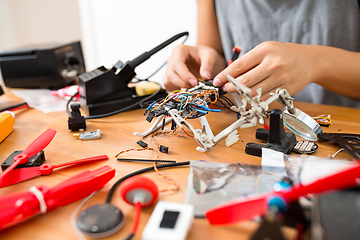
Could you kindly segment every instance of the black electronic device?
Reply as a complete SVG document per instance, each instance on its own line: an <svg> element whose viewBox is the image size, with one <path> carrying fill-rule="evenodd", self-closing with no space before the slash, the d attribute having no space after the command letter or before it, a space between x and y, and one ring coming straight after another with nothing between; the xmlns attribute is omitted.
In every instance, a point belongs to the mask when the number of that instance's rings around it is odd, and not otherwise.
<svg viewBox="0 0 360 240"><path fill-rule="evenodd" d="M80 41L70 43L44 46L34 47L29 47L0 53L0 67L5 86L11 88L34 88L57 89L76 83L77 75L85 72L85 66Z"/></svg>
<svg viewBox="0 0 360 240"><path fill-rule="evenodd" d="M45 156L44 151L40 151L40 152L29 158L27 163L18 165L15 169L27 167L33 167L42 165L45 161ZM15 162L14 159L14 157L22 153L24 151L14 151L2 164L1 162L1 167L2 171L4 171L11 165Z"/></svg>
<svg viewBox="0 0 360 240"><path fill-rule="evenodd" d="M262 140L264 141L268 141L266 145L262 144L254 143L247 143L245 151L248 154L257 156L262 157L262 148L268 148L288 154L291 152L297 142L295 134L289 132L285 132L283 122L282 111L277 109L273 109L270 114L270 120L269 129L257 129L256 134L256 139Z"/></svg>
<svg viewBox="0 0 360 240"><path fill-rule="evenodd" d="M108 69L103 66L89 72L79 75L79 88L81 109L90 116L98 115L110 113L134 104L134 106L126 110L134 109L140 107L136 104L142 100L152 101L167 95L165 90L161 89L149 99L145 99L150 95L140 96L136 94L135 87L129 87L128 85L132 79L136 76L135 68L156 53L171 43L183 36L187 36L189 32L184 32L176 35L149 51L145 52L132 60L125 63L125 64L119 61L110 69Z"/></svg>

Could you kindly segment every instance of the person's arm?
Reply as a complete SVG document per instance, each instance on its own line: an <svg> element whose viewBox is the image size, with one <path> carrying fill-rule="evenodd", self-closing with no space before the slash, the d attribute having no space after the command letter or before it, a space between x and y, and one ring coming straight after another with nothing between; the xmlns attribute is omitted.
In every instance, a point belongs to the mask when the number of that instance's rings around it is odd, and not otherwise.
<svg viewBox="0 0 360 240"><path fill-rule="evenodd" d="M263 93L262 99L268 98L271 92L275 92L277 88L285 88L292 95L298 93L310 83L316 83L329 90L356 100L360 100L360 95L358 91L360 88L360 66L358 66L360 61L360 53L351 52L344 50L327 46L313 45L306 45L291 43L269 42L265 42L260 44L250 51L235 61L223 71L216 76L214 81L214 85L219 86L224 85L224 89L229 92L236 91L231 83L227 82L226 75L230 75L238 79L238 81L251 88L253 96L256 94L256 89L261 88Z"/></svg>
<svg viewBox="0 0 360 240"><path fill-rule="evenodd" d="M222 50L219 32L213 4L212 0L198 0L198 33L197 46L191 46L181 45L174 47L172 54L168 60L167 64L167 68L164 80L164 87L170 91L181 88L189 88L198 84L198 82L196 78L211 79L225 67L225 61L222 55Z"/></svg>
<svg viewBox="0 0 360 240"><path fill-rule="evenodd" d="M215 11L214 6L213 0L197 0L198 11L197 20L197 46L207 46L213 49L217 52L217 59L209 64L204 61L201 65L200 72L202 77L208 79L212 78L222 70L226 67L225 61L218 24Z"/></svg>

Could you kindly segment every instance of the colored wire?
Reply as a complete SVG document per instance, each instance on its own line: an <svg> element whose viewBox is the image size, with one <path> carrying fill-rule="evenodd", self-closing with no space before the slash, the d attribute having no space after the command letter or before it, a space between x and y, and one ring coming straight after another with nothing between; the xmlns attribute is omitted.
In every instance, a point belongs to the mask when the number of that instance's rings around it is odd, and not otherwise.
<svg viewBox="0 0 360 240"><path fill-rule="evenodd" d="M135 234L140 220L141 206L141 202L136 202L135 207L135 215L133 224L132 228L131 233Z"/></svg>
<svg viewBox="0 0 360 240"><path fill-rule="evenodd" d="M123 177L113 184L108 194L105 202L108 203L110 202L113 195L116 189L122 182L131 177L154 170L154 168L152 167L148 167L129 174ZM173 164L168 164L158 165L157 168L158 169L181 166L189 165L191 163L188 161L184 162L180 162Z"/></svg>
<svg viewBox="0 0 360 240"><path fill-rule="evenodd" d="M117 154L115 155L115 159L116 158L121 154L132 151L138 151L149 150L153 150L153 148L146 147L144 148L133 148L121 151Z"/></svg>
<svg viewBox="0 0 360 240"><path fill-rule="evenodd" d="M173 191L177 191L181 188L180 187L175 181L170 178L166 176L161 174L158 170L157 168L157 164L155 162L153 165L154 169L159 177L161 177L165 179L175 186L174 188L165 189L163 190L159 190L159 194L161 192Z"/></svg>
<svg viewBox="0 0 360 240"><path fill-rule="evenodd" d="M331 119L328 117L314 117L313 119L318 123L320 124L318 125L325 126L329 126L331 123Z"/></svg>
<svg viewBox="0 0 360 240"><path fill-rule="evenodd" d="M195 137L190 135L185 131L185 130L183 127L182 130L186 135L190 137Z"/></svg>

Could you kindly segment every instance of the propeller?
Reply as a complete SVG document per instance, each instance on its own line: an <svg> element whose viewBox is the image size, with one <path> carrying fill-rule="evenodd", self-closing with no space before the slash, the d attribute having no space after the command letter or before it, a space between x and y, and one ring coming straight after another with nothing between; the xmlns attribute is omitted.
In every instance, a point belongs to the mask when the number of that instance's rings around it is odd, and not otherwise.
<svg viewBox="0 0 360 240"><path fill-rule="evenodd" d="M273 192L268 194L242 198L231 201L208 210L205 214L211 224L222 224L231 223L239 221L248 220L256 216L265 214L271 205L276 205L281 209L285 208L291 203L295 201L301 196L309 194L316 194L331 190L337 190L351 187L359 183L360 175L360 165L356 165L356 166L330 176L321 179L308 185L303 185L295 186L287 191L285 190L277 192Z"/></svg>
<svg viewBox="0 0 360 240"><path fill-rule="evenodd" d="M0 197L0 230L16 224L38 214L39 212L44 213L52 211L61 206L74 202L87 196L93 192L101 188L115 176L115 170L108 166L104 166L93 171L86 170L52 187L40 186L34 187L27 191L16 193L7 194Z"/></svg>
<svg viewBox="0 0 360 240"><path fill-rule="evenodd" d="M0 174L0 185L8 173L18 166L18 165L27 163L28 159L29 158L35 155L41 151L48 146L48 145L54 137L56 133L56 130L50 129L48 129L37 138L20 154L19 154L14 157L14 163L10 165L7 169Z"/></svg>
<svg viewBox="0 0 360 240"><path fill-rule="evenodd" d="M78 164L92 162L92 161L107 160L109 156L105 155L98 155L100 156L96 156L77 160L64 163L55 165L49 164L44 164L38 167L31 167L15 169L6 174L7 177L2 179L0 183L0 187L4 187L7 186L37 177L38 176L44 175L48 175L52 173L54 169L68 166Z"/></svg>

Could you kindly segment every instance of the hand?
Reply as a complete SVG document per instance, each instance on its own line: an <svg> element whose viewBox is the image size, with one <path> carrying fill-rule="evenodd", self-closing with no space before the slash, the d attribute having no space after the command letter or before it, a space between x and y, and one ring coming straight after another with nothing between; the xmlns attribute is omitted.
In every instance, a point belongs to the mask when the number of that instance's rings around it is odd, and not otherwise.
<svg viewBox="0 0 360 240"><path fill-rule="evenodd" d="M235 61L215 77L214 82L215 87L224 85L224 90L228 92L235 92L234 86L226 80L226 75L230 75L243 84L252 90L252 96L255 96L258 88L262 88L262 100L268 99L271 92L275 92L279 88L286 89L292 95L301 91L306 85L315 80L316 69L317 65L314 57L316 46L297 44L293 43L267 42L263 42L247 53Z"/></svg>
<svg viewBox="0 0 360 240"><path fill-rule="evenodd" d="M196 47L184 45L181 45L174 47L172 54L168 60L167 64L167 68L164 80L164 85L167 90L172 91L181 88L189 88L194 86L198 84L197 78L201 78L205 80L210 80L213 76L214 70L219 69L218 65L224 65L224 61L222 57L212 48L207 46L198 46ZM215 72L218 73L219 71Z"/></svg>

